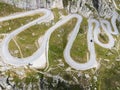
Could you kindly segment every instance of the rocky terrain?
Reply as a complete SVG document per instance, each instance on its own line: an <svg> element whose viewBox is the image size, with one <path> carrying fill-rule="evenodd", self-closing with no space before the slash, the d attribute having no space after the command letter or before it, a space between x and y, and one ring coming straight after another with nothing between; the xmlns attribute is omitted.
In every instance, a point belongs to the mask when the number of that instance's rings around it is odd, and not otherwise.
<svg viewBox="0 0 120 90"><path fill-rule="evenodd" d="M69 22L56 30L51 37L50 42L49 52L50 64L48 69L46 70L38 70L30 68L30 66L21 67L17 68L13 66L9 65L8 65L2 61L0 56L0 89L3 90L119 90L120 88L120 82L119 78L120 70L120 43L119 38L120 40L120 35L114 36L115 40L115 46L111 49L106 49L99 46L95 44L97 59L100 65L98 68L94 68L89 70L82 71L80 70L76 70L67 65L64 60L63 55L63 51L66 44L67 39L66 37L70 31L68 30L72 30L76 21L76 19L74 19ZM55 17L54 21L50 23L42 24L39 26L35 26L17 36L15 39L21 48L25 48L22 52L24 58L25 57L30 56L37 48L37 44L33 44L38 37L44 33L46 28L46 30L53 25L58 21L64 16L70 13L77 13L83 16L83 21L80 30L72 48L71 56L78 62L85 62L87 56L85 55L87 51L86 48L86 33L87 33L86 29L88 28L87 19L90 17L94 18L98 20L103 19L110 21L112 16L113 16L113 12L118 12L116 13L120 14L120 10L116 9L119 8L119 0L115 0L116 2L117 8L116 8L115 4L113 4L113 0L63 0L65 1L59 0L0 0L8 3L12 4L12 6L4 3L0 3L0 16L5 16L16 12L20 12L25 11L30 9L43 8L51 8L54 13ZM32 16L24 18L9 21L1 23L0 24L0 42L2 42L3 38L13 30L27 23L36 18L38 18L37 14L36 16ZM15 44L14 41L11 41L9 47L10 51L12 55L18 57L22 57L19 51L19 50ZM120 33L120 18L119 14L116 22L117 26L117 27ZM102 33L100 38L105 44L107 41L106 36ZM41 31L34 31L34 29L38 29L37 30L41 29ZM31 38L31 41L30 41L26 38ZM59 5L58 1L62 3ZM82 54L78 52L83 51ZM16 8L20 7L25 9ZM24 40L28 41L29 42L24 42ZM57 44L56 41L60 41ZM31 36L35 38L32 39Z"/></svg>

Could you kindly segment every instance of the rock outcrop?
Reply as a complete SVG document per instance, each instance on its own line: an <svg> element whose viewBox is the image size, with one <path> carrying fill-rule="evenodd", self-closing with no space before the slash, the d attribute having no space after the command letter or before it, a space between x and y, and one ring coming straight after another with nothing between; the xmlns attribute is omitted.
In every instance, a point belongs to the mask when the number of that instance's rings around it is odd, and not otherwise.
<svg viewBox="0 0 120 90"><path fill-rule="evenodd" d="M11 4L17 7L27 9L27 10L30 9L45 8L49 8L47 9L53 8L57 8L61 9L65 8L69 13L78 13L86 17L89 17L90 15L94 15L92 16L96 15L101 17L110 18L112 16L112 12L116 10L115 9L113 2L112 4L112 1L108 0L110 1L98 0L0 0L1 1L6 3Z"/></svg>
<svg viewBox="0 0 120 90"><path fill-rule="evenodd" d="M55 7L53 8L57 7L55 8L61 8L59 9L63 8L63 5L62 0L0 0L0 1L10 4L15 5L17 7L26 9L30 9L43 8L50 8Z"/></svg>

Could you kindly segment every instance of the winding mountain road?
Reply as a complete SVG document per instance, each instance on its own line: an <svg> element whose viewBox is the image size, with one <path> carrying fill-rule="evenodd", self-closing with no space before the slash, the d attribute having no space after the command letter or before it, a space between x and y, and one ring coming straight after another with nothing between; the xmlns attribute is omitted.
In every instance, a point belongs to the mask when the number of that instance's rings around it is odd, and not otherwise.
<svg viewBox="0 0 120 90"><path fill-rule="evenodd" d="M79 26L76 25L68 42L64 51L64 57L66 62L73 68L77 70L86 70L97 66L96 56L94 44L94 40L92 32L93 30L93 25L91 24L95 23L96 25L95 29L97 29L99 25L98 21L94 19L89 19L88 22L88 26L89 24L88 29L87 38L88 48L90 55L90 59L86 61L88 61L89 62L82 64L78 63L74 61L70 55L70 51L73 43L76 37L78 32L79 32L79 27L81 26L77 25Z"/></svg>
<svg viewBox="0 0 120 90"><path fill-rule="evenodd" d="M28 28L35 25L36 24L44 22L48 22L52 20L54 18L53 14L50 10L44 9L37 9L39 10L35 10L26 12L19 14L12 15L1 18L0 17L0 22L9 20L18 18L32 15L39 14L43 13L44 15L37 19L19 28L15 30L11 33L7 35L7 36L4 40L2 44L2 57L5 62L6 63L16 66L18 66L29 65L29 64L34 62L35 63L39 61L40 61L39 66L40 68L44 68L46 65L46 52L40 49L37 50L32 56L25 58L21 58L13 57L10 53L8 49L8 47L9 43L12 38ZM37 65L34 65L36 68L38 64L35 64Z"/></svg>
<svg viewBox="0 0 120 90"><path fill-rule="evenodd" d="M26 12L19 14L8 16L1 18L0 17L0 22L1 22L13 19L27 16L35 14L44 13L44 15L37 19L17 29L11 33L7 35L7 37L3 40L2 47L2 57L5 63L12 64L10 65L18 66L31 65L31 67L38 68L45 68L47 64L49 64L48 56L49 42L50 37L53 32L59 27L66 23L70 20L74 18L77 18L77 22L73 30L70 34L70 37L68 41L64 51L63 53L66 63L70 65L73 68L77 70L86 70L95 67L97 67L96 53L95 52L94 42L101 46L105 48L112 48L114 45L114 39L111 34L118 34L118 30L115 24L116 20L115 22L117 16L114 15L111 21L112 21L112 26L113 24L114 31L112 31L111 27L109 22L105 20L100 20L100 23L98 20L89 18L88 21L88 27L87 40L88 48L90 55L90 59L85 63L80 64L82 63L75 62L70 55L70 51L74 41L75 40L77 35L79 31L80 25L82 21L82 17L80 15L76 14L72 14L64 17L53 26L49 29L48 30L44 35L42 39L42 41L39 49L32 55L28 57L24 58L18 58L11 55L8 49L8 45L10 41L13 37L17 35L28 28L35 25L37 23L48 22L52 20L53 20L54 17L51 11L46 9L37 9L39 10L35 10ZM107 36L108 36L109 40L107 44L105 44L99 41L98 36L100 32L100 25L101 25L103 29ZM94 23L95 25L95 26L93 25Z"/></svg>

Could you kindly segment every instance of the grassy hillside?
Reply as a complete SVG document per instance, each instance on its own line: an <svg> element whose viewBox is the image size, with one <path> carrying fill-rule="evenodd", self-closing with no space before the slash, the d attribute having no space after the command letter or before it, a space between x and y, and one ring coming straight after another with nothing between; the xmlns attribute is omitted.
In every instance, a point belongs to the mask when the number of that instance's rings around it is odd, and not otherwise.
<svg viewBox="0 0 120 90"><path fill-rule="evenodd" d="M120 81L119 77L120 71L120 36L114 36L114 38L116 38L115 48L114 46L111 50L109 49L105 49L95 44L95 48L97 56L97 59L101 66L97 69L94 68L89 70L83 71L78 71L70 68L66 63L63 56L63 52L66 45L68 36L69 34L73 29L77 20L74 18L68 22L57 29L51 36L49 46L49 68L45 72L52 75L53 76L58 75L64 79L65 80L69 82L69 84L67 84L59 80L59 84L55 84L55 82L53 78L47 77L47 75L42 73L42 74L39 72L44 72L44 70L38 70L38 72L34 72L33 70L29 69L26 73L26 77L22 78L19 77L14 70L8 70L10 71L5 74L9 75L14 78L13 81L21 88L23 82L27 84L27 85L31 83L34 84L34 83L39 81L39 78L44 79L43 84L52 89L53 90L81 90L88 89L88 86L91 90L95 90L95 88L98 90L120 90ZM16 41L20 48L19 49L13 40L12 39L9 45L9 49L12 55L18 57L27 57L31 55L38 49L38 45L37 41L39 37L43 35L53 24L60 20L60 14L58 13L62 13L63 15L67 15L66 11L64 10L52 9L53 13L54 13L55 19L53 22L47 23L41 23L43 24L33 26L22 32L13 39ZM74 60L81 63L87 62L87 55L89 55L87 44L87 32L88 28L87 19L83 18L79 32L73 45L71 51L71 55ZM41 16L43 14L39 15L29 16L13 20L11 20L0 23L0 34L5 34L9 33L23 25ZM20 12L25 11L7 4L1 3L0 4L0 16L5 16L16 12ZM108 40L105 35L99 37L99 38L102 42L106 43ZM119 26L120 24L119 22L117 22L117 26ZM119 29L120 31L120 27L118 27ZM3 38L2 35L1 38ZM21 54L20 52L21 49Z"/></svg>
<svg viewBox="0 0 120 90"><path fill-rule="evenodd" d="M0 16L3 16L7 15L18 12L23 11L22 9L14 7L15 6L10 5L0 2L0 9L1 13L0 11Z"/></svg>

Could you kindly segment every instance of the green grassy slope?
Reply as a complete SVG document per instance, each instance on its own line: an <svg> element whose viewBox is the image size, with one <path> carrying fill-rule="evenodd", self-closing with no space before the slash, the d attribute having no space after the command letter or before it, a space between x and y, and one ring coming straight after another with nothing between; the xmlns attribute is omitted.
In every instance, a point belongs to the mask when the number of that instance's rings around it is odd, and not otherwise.
<svg viewBox="0 0 120 90"><path fill-rule="evenodd" d="M73 82L73 86L75 83L77 88L78 87L76 83L76 78L79 82L78 86L79 85L83 86L85 89L85 87L89 87L92 89L90 90L95 90L96 87L97 89L98 90L119 90L120 88L120 82L119 78L120 70L120 61L117 60L120 60L120 46L119 48L120 42L120 36L114 36L116 39L115 47L110 50L111 49L105 49L95 44L95 48L97 56L97 59L100 64L100 68L98 70L94 69L92 69L84 71L78 71L70 68L66 63L63 57L63 52L67 42L67 38L70 32L74 27L77 20L76 19L72 19L64 25L60 27L54 32L53 33L50 39L49 48L49 61L50 65L47 71L45 72L54 75L58 75L62 77L64 79L70 82L70 83ZM33 26L22 32L14 38L20 47L23 57L27 57L33 54L37 49L38 48L36 43L39 37L43 35L47 29L48 30L52 25L52 24L57 22L60 18L59 12L64 13L62 14L67 15L68 14L64 10L52 9L53 12L55 16L55 20L51 23L41 23L43 24ZM80 29L78 35L75 40L71 50L71 55L73 59L78 62L82 63L86 62L87 58L87 54L89 54L87 44L87 29L88 31L87 19L83 18ZM23 25L37 18L42 15L33 15L35 16L30 16L18 19L8 21L0 23L1 28L0 29L0 34L5 33L9 33ZM36 77L46 77L48 82L52 84L54 84L54 83L53 79L51 79L45 76L38 73L34 73L36 74L34 75L30 73L26 73L28 77L21 80L19 77L11 72L10 72L12 76L13 75L15 83L19 84L19 82L24 82L28 84L31 82L33 83L36 82ZM16 12L24 11L24 10L2 3L0 3L0 16L5 16L13 13ZM9 45L9 49L12 55L18 57L22 57L16 44L15 44L12 39ZM106 43L107 41L105 34L104 36L100 36L100 40L101 40ZM61 83L61 87L68 88L68 85ZM120 26L120 22L117 22L117 26ZM86 74L90 76L90 78L87 78ZM80 72L81 76L78 75ZM95 78L97 78L97 82L96 80ZM80 89L76 89L74 90L78 90ZM50 86L49 84L46 85ZM18 51L17 53L15 52ZM56 88L58 87L53 87Z"/></svg>
<svg viewBox="0 0 120 90"><path fill-rule="evenodd" d="M22 9L14 7L15 6L10 5L0 2L0 9L1 13L0 11L0 17L3 16L7 15L18 12L23 11Z"/></svg>

